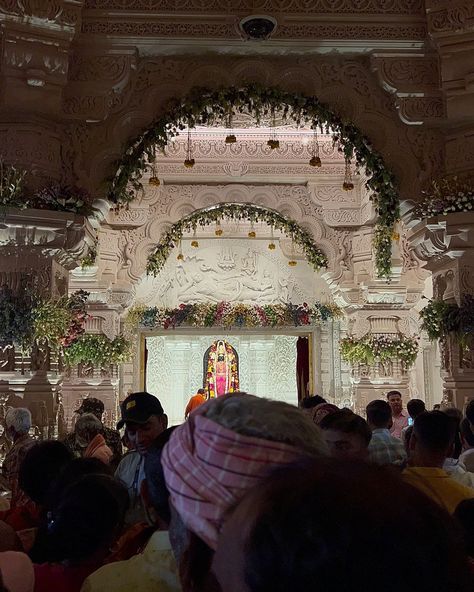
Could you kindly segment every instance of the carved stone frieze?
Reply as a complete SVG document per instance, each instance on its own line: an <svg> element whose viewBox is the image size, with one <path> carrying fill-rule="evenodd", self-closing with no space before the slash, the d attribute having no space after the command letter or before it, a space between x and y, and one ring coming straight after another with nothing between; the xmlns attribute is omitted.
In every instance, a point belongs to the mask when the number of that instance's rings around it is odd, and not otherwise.
<svg viewBox="0 0 474 592"><path fill-rule="evenodd" d="M446 34L465 30L474 27L474 6L470 0L441 0L435 2L431 1L428 6L427 14L429 27L432 33L437 34Z"/></svg>
<svg viewBox="0 0 474 592"><path fill-rule="evenodd" d="M319 13L359 13L364 14L368 13L385 14L423 14L424 10L423 0L386 0L382 3L378 0L363 0L356 3L347 0L336 3L332 0L313 0L309 6L307 0L259 0L257 9L275 12L290 12L295 14L302 13L306 15L310 12ZM255 3L250 0L240 0L233 2L226 0L183 0L179 2L175 0L160 0L159 9L164 12L178 10L221 11L225 12L231 9L237 12L246 12L255 10ZM157 3L146 0L85 0L86 9L109 10L134 10L149 11L157 8Z"/></svg>

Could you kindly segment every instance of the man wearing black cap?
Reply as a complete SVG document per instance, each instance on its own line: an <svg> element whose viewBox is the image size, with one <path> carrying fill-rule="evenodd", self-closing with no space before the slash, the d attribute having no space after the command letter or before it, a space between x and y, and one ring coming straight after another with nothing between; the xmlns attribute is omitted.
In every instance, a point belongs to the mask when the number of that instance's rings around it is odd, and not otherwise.
<svg viewBox="0 0 474 592"><path fill-rule="evenodd" d="M148 449L159 435L167 428L168 419L158 398L146 392L131 393L121 404L121 419L117 425L117 429L121 429L125 425L128 437L134 449L124 456L117 469L115 476L123 482L128 490L130 498L130 508L126 517L126 523L130 525L147 519L140 495L142 482L145 478L144 469L144 458Z"/></svg>
<svg viewBox="0 0 474 592"><path fill-rule="evenodd" d="M119 432L102 425L102 434L107 444L112 451L113 455L109 464L113 469L117 467L122 457L122 445ZM100 399L92 397L88 397L83 400L81 406L74 412L80 415L91 413L97 417L101 423L104 411L104 404ZM77 439L75 431L66 436L63 442L73 453L77 457L82 456L83 449L79 444L80 440Z"/></svg>

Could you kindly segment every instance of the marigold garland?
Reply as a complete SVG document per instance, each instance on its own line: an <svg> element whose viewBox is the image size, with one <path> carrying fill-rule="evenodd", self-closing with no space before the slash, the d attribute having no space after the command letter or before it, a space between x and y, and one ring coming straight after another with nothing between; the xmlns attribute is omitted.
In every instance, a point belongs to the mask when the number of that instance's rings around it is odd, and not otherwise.
<svg viewBox="0 0 474 592"><path fill-rule="evenodd" d="M247 220L253 223L258 222L264 222L276 229L282 231L294 241L303 251L309 264L317 271L328 264L327 256L316 246L309 232L305 230L295 221L285 217L273 210L250 204L226 203L195 212L183 218L172 226L161 238L153 253L148 257L147 273L157 275L164 266L174 246L178 244L186 231L195 231L198 226L202 227L214 224L225 219Z"/></svg>
<svg viewBox="0 0 474 592"><path fill-rule="evenodd" d="M130 309L127 319L127 325L133 329L139 328L154 329L168 329L181 326L237 328L248 327L281 327L313 325L340 317L342 313L339 307L333 304L326 304L316 303L311 306L305 303L299 305L290 303L269 305L259 305L239 303L220 302L211 303L182 304L174 309L138 306Z"/></svg>
<svg viewBox="0 0 474 592"><path fill-rule="evenodd" d="M185 98L172 100L165 114L153 122L150 128L130 143L117 167L116 173L110 184L108 199L117 204L129 202L134 199L136 191L142 187L141 178L146 170L154 163L157 148L164 150L171 139L187 128L192 128L198 125L226 124L230 113L238 112L252 114L257 125L262 117L278 112L284 121L291 122L298 126L308 124L314 129L320 128L333 135L334 141L340 145L346 159L355 158L356 166L365 170L367 177L366 187L373 192L372 197L378 216L377 228L385 228L390 235L399 216L399 198L394 176L386 167L380 154L373 149L368 138L353 124L343 120L326 105L313 96L308 96L275 88L267 88L254 83L237 88L231 87L218 89L194 88ZM385 247L376 257L376 266L379 277L390 278L391 250ZM375 250L381 245L376 242Z"/></svg>

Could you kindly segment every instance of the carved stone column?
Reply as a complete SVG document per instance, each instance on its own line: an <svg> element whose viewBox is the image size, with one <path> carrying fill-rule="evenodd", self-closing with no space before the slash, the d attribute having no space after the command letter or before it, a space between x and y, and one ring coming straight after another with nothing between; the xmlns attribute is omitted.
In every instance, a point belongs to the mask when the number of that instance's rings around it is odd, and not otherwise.
<svg viewBox="0 0 474 592"><path fill-rule="evenodd" d="M422 294L427 273L419 269L419 265L407 251L404 233L393 241L392 258L392 278L390 282L376 278L372 244L373 238L373 227L367 226L355 230L352 236L351 253L346 272L336 277L328 277L336 302L344 309L346 316L345 330L347 334L359 339L368 334L379 336L416 336L419 332L418 314L414 309ZM406 370L400 362L395 359L385 363L377 362L370 366L342 364L350 371L352 387L352 406L357 413L365 414L365 406L373 399L384 398L388 390L399 390L406 400L415 393L418 397L423 395L423 384L418 385L413 370Z"/></svg>
<svg viewBox="0 0 474 592"><path fill-rule="evenodd" d="M124 364L122 368L112 364L101 367L91 365L81 364L69 370L64 380L62 388L66 423L68 428L72 427L75 409L79 407L82 399L89 396L98 398L103 401L105 409L104 423L110 427L114 427L118 419L120 394L124 389L124 371L126 387L130 387L127 371L130 364ZM102 334L112 340L122 332L122 324L121 317L124 310L130 303L133 293L131 285L111 284L107 277L101 274L97 265L86 269L77 268L71 272L70 285L71 292L81 289L89 291L88 310L89 318L86 324L86 332L92 334Z"/></svg>
<svg viewBox="0 0 474 592"><path fill-rule="evenodd" d="M69 270L74 267L89 245L93 244L92 229L84 217L72 214L40 210L24 210L6 209L0 218L0 284L9 288L17 295L21 295L22 291L29 290L36 296L48 299L67 295ZM31 411L34 423L40 427L43 437L54 437L58 435L58 415L61 411L61 390L62 374L57 359L49 350L34 346L31 353L27 355L8 344L1 344L0 359L0 392L9 394L9 404L16 406L26 405Z"/></svg>
<svg viewBox="0 0 474 592"><path fill-rule="evenodd" d="M409 241L418 258L424 261L424 268L433 273L433 297L460 305L464 295L474 295L474 213L463 212L434 218L412 224L409 236ZM474 352L463 350L455 338L451 336L441 343L441 354L443 385L446 397L457 407L462 409L467 401L474 395Z"/></svg>

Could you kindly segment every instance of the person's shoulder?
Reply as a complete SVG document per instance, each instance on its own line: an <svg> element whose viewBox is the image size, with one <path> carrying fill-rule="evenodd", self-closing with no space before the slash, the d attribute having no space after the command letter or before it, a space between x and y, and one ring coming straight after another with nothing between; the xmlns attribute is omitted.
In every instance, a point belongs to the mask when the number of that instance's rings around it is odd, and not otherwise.
<svg viewBox="0 0 474 592"><path fill-rule="evenodd" d="M139 453L135 450L130 450L124 454L118 466L117 471L121 468L126 468L139 462L141 457Z"/></svg>

